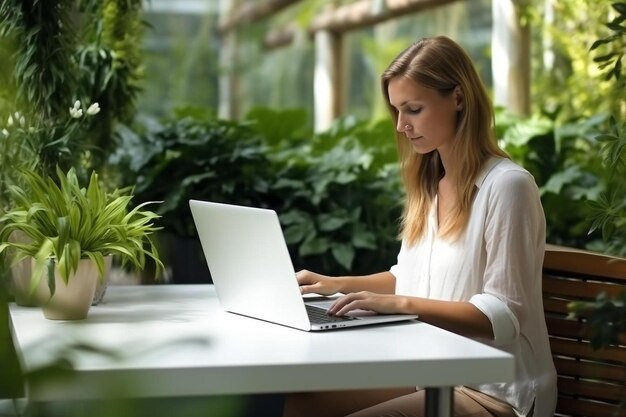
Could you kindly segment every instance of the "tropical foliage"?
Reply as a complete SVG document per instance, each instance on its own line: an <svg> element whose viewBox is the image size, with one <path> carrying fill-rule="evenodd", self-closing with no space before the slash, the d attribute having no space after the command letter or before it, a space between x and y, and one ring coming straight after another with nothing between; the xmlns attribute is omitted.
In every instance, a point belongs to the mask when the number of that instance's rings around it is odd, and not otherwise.
<svg viewBox="0 0 626 417"><path fill-rule="evenodd" d="M8 58L2 67L3 90L0 94L0 120L8 120L17 110L38 134L30 134L30 141L19 146L31 148L23 158L16 159L18 165L35 165L40 172L53 175L57 165L66 171L73 166L81 179L87 180L91 171L96 170L106 177L111 176L106 170L108 155L114 148L117 128L122 123L130 121L134 117L143 71L141 64L141 36L143 27L139 14L142 2L135 0L113 0L103 1L83 0L75 2L59 0L23 2L15 0L6 0L0 6L0 51ZM84 123L80 133L63 130L63 126L68 124L67 107L78 100L83 103L99 103L101 112L98 118L91 119L88 125ZM0 171L8 170L7 165L1 165ZM2 176L10 179L10 174Z"/></svg>
<svg viewBox="0 0 626 417"><path fill-rule="evenodd" d="M626 255L626 186L623 181L626 176L626 100L622 95L621 100L621 108L610 118L607 131L595 137L601 145L601 153L604 159L604 171L607 175L607 189L592 205L592 225L590 233L597 229L601 230L604 241L608 243L610 252L620 255ZM611 5L618 14L615 18L605 25L611 30L611 34L595 42L592 46L591 50L604 49L603 54L594 58L595 62L599 63L599 68L606 71L605 77L609 80L613 80L615 90L623 93L626 84L622 73L622 61L626 53L626 2L622 2Z"/></svg>
<svg viewBox="0 0 626 417"><path fill-rule="evenodd" d="M162 224L167 231L182 237L197 237L188 204L189 198L200 198L249 205L260 205L268 189L270 166L267 155L267 149L263 144L260 137L249 124L217 119L196 113L191 109L178 111L178 117L167 120L159 127L133 138L135 143L129 143L115 155L123 172L136 173L136 195L143 201L163 201L156 211L162 216Z"/></svg>
<svg viewBox="0 0 626 417"><path fill-rule="evenodd" d="M298 267L326 271L330 273L364 273L386 269L393 264L399 246L398 237L398 222L403 201L392 126L388 121L371 124L348 117L337 121L330 130L300 141L292 140L288 146L275 146L272 150L275 180L271 184L272 192L282 197L281 202L274 207L279 211L287 242L290 246ZM266 119L257 118L258 126L267 123Z"/></svg>
<svg viewBox="0 0 626 417"><path fill-rule="evenodd" d="M313 135L307 128L307 114L302 109L274 110L266 108L254 108L243 122L225 121L191 108L179 112L180 118L166 121L160 127L147 129L115 155L122 172L135 173L138 199L165 201L156 211L162 216L164 231L182 237L196 237L188 202L192 198L271 208L278 212L296 267L322 268L329 273L388 268L394 260L399 246L396 236L402 198L392 126L387 121L372 124L349 118L338 120L331 130Z"/></svg>
<svg viewBox="0 0 626 417"><path fill-rule="evenodd" d="M608 174L606 191L601 194L597 200L590 202L592 223L590 233L600 229L604 241L608 244L608 251L622 256L626 255L626 187L623 182L626 175L626 116L622 114L610 118L608 131L596 137L601 145L601 153L603 157L603 171ZM595 332L592 341L594 348L600 348L620 343L620 337L626 333L626 290L620 296L612 298L603 293L598 294L594 302L582 302L572 303L569 307L573 315L587 318ZM613 8L619 14L606 26L611 30L612 34L595 42L592 47L592 51L602 46L606 49L605 54L595 58L603 70L607 68L606 79L613 79L616 88L623 92L624 80L621 71L621 62L626 52L626 3L613 3ZM626 104L622 96L622 105ZM626 401L622 404L626 406Z"/></svg>
<svg viewBox="0 0 626 417"><path fill-rule="evenodd" d="M55 166L73 166L80 151L87 151L90 146L84 143L84 138L96 118L91 117L101 112L97 101L85 108L78 99L69 108L65 107L65 113L54 118L46 119L37 118L27 119L25 115L17 111L9 115L5 124L0 123L0 159L6 169L0 169L0 207L8 208L10 200L7 192L9 184L19 184L20 174L15 168L23 168L47 173L54 172Z"/></svg>
<svg viewBox="0 0 626 417"><path fill-rule="evenodd" d="M618 109L623 98L620 90L616 89L604 76L608 68L601 69L588 53L598 40L607 36L606 19L615 11L611 6L612 0L569 0L565 1L534 2L534 7L530 7L529 22L535 29L541 26L542 30L533 31L533 63L532 85L533 109L537 112L549 114L551 118L566 123L572 119L583 117L591 117L600 113L606 114L613 113Z"/></svg>

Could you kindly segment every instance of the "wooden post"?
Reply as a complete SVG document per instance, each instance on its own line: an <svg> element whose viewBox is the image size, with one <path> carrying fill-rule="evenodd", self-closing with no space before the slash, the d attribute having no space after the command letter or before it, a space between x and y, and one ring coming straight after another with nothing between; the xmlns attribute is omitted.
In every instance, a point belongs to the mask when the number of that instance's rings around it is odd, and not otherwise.
<svg viewBox="0 0 626 417"><path fill-rule="evenodd" d="M218 117L224 119L235 119L238 115L238 106L239 84L237 70L238 56L237 33L237 28L234 27L229 30L221 33L222 39L221 47L219 52L220 74L218 84L219 97L218 100ZM240 0L220 0L220 22L226 22L231 19L231 15L238 6Z"/></svg>
<svg viewBox="0 0 626 417"><path fill-rule="evenodd" d="M315 48L314 93L314 131L319 132L329 129L336 118L341 115L344 104L344 76L343 71L345 67L344 62L343 34L325 30L316 31L314 36Z"/></svg>
<svg viewBox="0 0 626 417"><path fill-rule="evenodd" d="M530 74L531 70L530 53L530 30L528 26L521 26L519 16L519 8L526 4L526 0L492 0L493 23L492 42L492 66L494 89L494 101L496 105L502 105L516 114L526 115L530 114Z"/></svg>

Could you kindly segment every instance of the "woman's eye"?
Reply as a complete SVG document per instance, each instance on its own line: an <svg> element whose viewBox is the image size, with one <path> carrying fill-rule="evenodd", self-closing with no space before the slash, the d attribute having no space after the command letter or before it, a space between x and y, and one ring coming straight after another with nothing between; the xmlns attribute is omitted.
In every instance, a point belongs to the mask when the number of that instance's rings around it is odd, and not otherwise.
<svg viewBox="0 0 626 417"><path fill-rule="evenodd" d="M422 108L421 107L419 108L409 108L408 111L409 113L414 114L419 114L421 112Z"/></svg>

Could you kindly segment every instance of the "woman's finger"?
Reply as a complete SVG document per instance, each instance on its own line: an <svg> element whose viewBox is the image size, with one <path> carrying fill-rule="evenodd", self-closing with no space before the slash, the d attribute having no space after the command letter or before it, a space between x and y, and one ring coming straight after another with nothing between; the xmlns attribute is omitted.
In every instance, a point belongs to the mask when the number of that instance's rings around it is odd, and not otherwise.
<svg viewBox="0 0 626 417"><path fill-rule="evenodd" d="M340 298L333 303L328 310L329 313L339 315L339 311L340 311L347 305L357 300L362 298L367 297L367 292L360 292L358 293L351 293L344 296Z"/></svg>
<svg viewBox="0 0 626 417"><path fill-rule="evenodd" d="M341 316L345 315L354 310L358 310L359 309L364 310L368 310L367 305L367 300L365 300L357 299L352 301L345 305L335 313L335 315L340 316Z"/></svg>

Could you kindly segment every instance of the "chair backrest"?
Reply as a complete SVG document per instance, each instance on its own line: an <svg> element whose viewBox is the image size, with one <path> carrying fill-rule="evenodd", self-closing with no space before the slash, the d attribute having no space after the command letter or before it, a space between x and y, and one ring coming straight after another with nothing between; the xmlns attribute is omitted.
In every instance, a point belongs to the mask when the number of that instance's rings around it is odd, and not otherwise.
<svg viewBox="0 0 626 417"><path fill-rule="evenodd" d="M626 400L626 336L622 334L618 345L600 349L594 349L590 342L592 331L585 318L570 317L568 305L571 301L592 301L602 291L613 297L620 295L626 288L626 259L617 258L577 249L547 245L543 267L543 295L544 309L550 340L551 348L558 376L558 399L556 416L626 416L626 408L620 408L620 403Z"/></svg>

